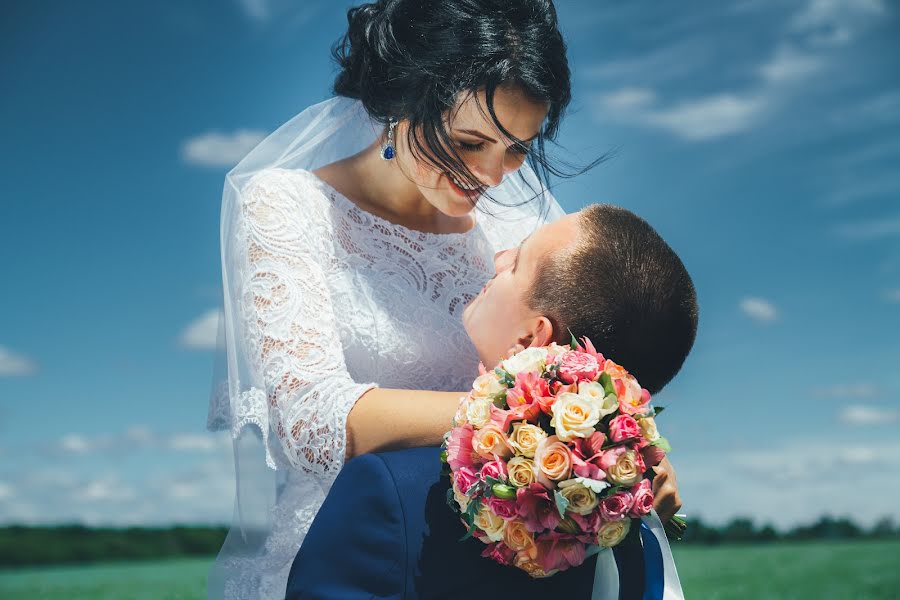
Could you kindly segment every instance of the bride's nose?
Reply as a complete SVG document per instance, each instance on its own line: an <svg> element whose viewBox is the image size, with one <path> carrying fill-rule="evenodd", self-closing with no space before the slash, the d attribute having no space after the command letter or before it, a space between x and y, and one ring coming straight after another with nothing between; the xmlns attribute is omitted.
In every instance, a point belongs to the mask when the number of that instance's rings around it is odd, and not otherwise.
<svg viewBox="0 0 900 600"><path fill-rule="evenodd" d="M509 256L511 251L507 249L495 253L494 258L495 271L499 273L500 272L510 265Z"/></svg>

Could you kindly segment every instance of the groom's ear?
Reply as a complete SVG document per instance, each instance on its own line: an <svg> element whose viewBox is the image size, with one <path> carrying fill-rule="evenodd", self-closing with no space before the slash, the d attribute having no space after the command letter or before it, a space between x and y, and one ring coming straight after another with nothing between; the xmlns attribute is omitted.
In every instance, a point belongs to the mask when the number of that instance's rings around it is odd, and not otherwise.
<svg viewBox="0 0 900 600"><path fill-rule="evenodd" d="M538 316L533 319L530 324L527 332L516 341L524 347L539 347L549 345L554 339L553 325L547 317L543 316Z"/></svg>

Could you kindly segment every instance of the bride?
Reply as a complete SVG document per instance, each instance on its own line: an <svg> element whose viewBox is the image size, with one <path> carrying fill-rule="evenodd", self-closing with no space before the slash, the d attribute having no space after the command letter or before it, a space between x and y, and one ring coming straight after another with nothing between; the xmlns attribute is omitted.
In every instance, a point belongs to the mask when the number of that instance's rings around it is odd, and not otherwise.
<svg viewBox="0 0 900 600"><path fill-rule="evenodd" d="M337 97L299 113L249 154L226 178L222 211L224 314L220 328L220 386L215 387L210 408L210 428L230 429L235 437L236 490L235 521L209 577L209 598L283 598L290 564L344 461L354 456L378 450L439 445L455 413L461 393L477 373L478 357L461 323L461 311L493 275L493 254L514 246L543 223L564 214L546 189L548 173L562 175L545 156L545 143L554 139L571 94L565 47L551 0L380 0L348 11L349 29L333 53L341 69L333 86ZM665 520L681 506L671 466L664 462L655 481L658 512Z"/></svg>

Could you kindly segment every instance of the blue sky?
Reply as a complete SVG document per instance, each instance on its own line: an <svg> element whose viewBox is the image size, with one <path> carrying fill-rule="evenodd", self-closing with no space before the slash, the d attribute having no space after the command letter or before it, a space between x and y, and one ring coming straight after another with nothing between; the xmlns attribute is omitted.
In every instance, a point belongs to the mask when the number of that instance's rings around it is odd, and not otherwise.
<svg viewBox="0 0 900 600"><path fill-rule="evenodd" d="M894 499L900 488L900 271L900 16L896 7L879 0L748 1L656 6L559 0L558 8L574 74L574 101L559 138L567 157L585 161L613 149L616 158L555 189L567 211L598 201L621 204L648 219L681 255L697 284L702 314L697 345L680 376L656 400L670 408L659 423L672 442L687 513L720 521L738 513L785 526L831 512L869 523L881 515L900 516ZM65 2L19 3L0 7L0 175L0 282L0 521L118 523L223 522L231 517L229 441L203 432L213 356L208 349L219 284L218 215L224 172L258 141L305 106L328 97L333 71L328 49L344 28L347 2L245 0L233 2L92 3L89 9Z"/></svg>

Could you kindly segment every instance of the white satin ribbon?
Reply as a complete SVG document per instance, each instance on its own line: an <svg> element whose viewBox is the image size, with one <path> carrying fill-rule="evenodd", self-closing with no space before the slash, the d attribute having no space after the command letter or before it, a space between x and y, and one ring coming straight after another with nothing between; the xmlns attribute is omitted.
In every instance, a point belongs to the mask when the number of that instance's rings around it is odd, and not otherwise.
<svg viewBox="0 0 900 600"><path fill-rule="evenodd" d="M663 600L685 600L675 564L663 525L654 509L650 514L641 519L656 538L659 544L663 561L664 587ZM618 600L619 594L619 575L613 551L608 548L604 548L597 554L597 558L591 600Z"/></svg>

